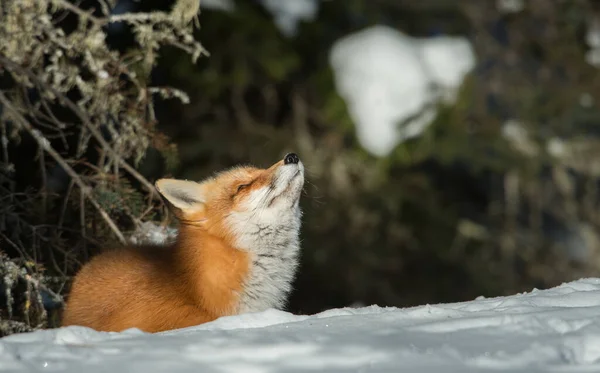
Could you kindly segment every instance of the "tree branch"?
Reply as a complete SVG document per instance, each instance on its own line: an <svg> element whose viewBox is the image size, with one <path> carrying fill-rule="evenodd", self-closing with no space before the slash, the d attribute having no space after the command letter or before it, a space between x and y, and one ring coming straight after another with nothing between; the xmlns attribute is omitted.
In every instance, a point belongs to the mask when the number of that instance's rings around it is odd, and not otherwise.
<svg viewBox="0 0 600 373"><path fill-rule="evenodd" d="M12 70L18 70L19 73L27 75L30 79L34 80L38 88L49 91L61 101L65 105L75 113L94 137L100 144L102 148L112 156L116 160L118 164L148 189L152 196L158 197L156 189L149 181L130 165L113 149L100 132L91 122L86 114L64 94L45 82L30 71L23 68L9 59L0 56L0 62Z"/></svg>
<svg viewBox="0 0 600 373"><path fill-rule="evenodd" d="M32 127L26 118L16 109L8 98L0 90L0 102L11 114L12 118L16 120L34 139L40 147L46 152L57 162L79 187L82 193L88 200L95 207L109 227L122 243L126 242L125 237L108 214L98 203L92 196L91 189L79 176L51 145L49 141L42 135L40 131Z"/></svg>

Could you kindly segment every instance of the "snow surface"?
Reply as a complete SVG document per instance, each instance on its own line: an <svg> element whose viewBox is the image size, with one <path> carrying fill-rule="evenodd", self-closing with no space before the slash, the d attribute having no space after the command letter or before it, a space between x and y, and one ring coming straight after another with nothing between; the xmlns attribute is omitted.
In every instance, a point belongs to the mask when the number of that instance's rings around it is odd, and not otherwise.
<svg viewBox="0 0 600 373"><path fill-rule="evenodd" d="M336 88L347 104L350 115L356 127L356 133L361 146L375 156L387 156L397 144L410 138L420 135L435 117L437 112L435 105L440 99L450 103L454 102L457 90L466 75L475 65L475 54L469 41L461 37L440 36L429 38L413 38L389 27L377 25L344 37L333 44L330 53L330 64L334 72Z"/></svg>
<svg viewBox="0 0 600 373"><path fill-rule="evenodd" d="M8 336L0 340L0 372L159 372L380 372L574 372L600 372L600 279L583 279L551 289L512 296L476 300L469 302L432 305L402 309L376 307L336 309L311 316L298 316L275 310L223 318L199 326L157 334L149 334L133 329L119 333L104 333L81 327L69 327Z"/></svg>

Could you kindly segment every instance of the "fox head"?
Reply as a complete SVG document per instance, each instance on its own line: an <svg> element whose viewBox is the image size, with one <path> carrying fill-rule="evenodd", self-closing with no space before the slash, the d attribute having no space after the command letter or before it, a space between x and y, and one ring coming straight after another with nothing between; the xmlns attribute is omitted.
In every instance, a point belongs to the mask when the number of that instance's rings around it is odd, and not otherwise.
<svg viewBox="0 0 600 373"><path fill-rule="evenodd" d="M300 227L301 214L299 201L304 182L304 166L296 154L290 153L277 163L266 169L245 166L229 169L199 183L185 180L161 179L156 182L156 186L161 195L169 202L171 209L179 220L183 229L190 227L201 229L212 235L228 241L237 248L252 251L259 247L271 244L282 245L293 237L297 238Z"/></svg>

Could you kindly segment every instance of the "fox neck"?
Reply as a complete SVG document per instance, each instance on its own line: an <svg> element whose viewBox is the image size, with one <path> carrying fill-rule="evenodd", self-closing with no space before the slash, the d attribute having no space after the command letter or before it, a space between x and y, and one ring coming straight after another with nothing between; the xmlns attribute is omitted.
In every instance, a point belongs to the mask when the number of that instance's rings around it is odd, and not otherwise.
<svg viewBox="0 0 600 373"><path fill-rule="evenodd" d="M183 288L182 290L198 306L215 317L235 314L239 306L239 299L243 289L243 283L248 275L249 267L249 258L247 253L236 249L220 238L211 234L201 227L185 225L181 225L174 250L176 259L177 279Z"/></svg>
<svg viewBox="0 0 600 373"><path fill-rule="evenodd" d="M247 229L245 233L239 237L239 245L249 254L250 269L244 285L240 300L239 312L257 312L272 308L280 309L285 306L296 274L300 245L299 240L300 220L298 216L298 219L282 220L281 224L257 224Z"/></svg>
<svg viewBox="0 0 600 373"><path fill-rule="evenodd" d="M244 224L244 231L233 232L234 236L223 238L213 235L201 227L184 225L180 227L176 245L176 254L181 281L196 304L216 317L240 313L257 312L272 308L281 308L285 306L298 265L300 217L299 210L296 219L283 219L280 224L256 224L251 226Z"/></svg>

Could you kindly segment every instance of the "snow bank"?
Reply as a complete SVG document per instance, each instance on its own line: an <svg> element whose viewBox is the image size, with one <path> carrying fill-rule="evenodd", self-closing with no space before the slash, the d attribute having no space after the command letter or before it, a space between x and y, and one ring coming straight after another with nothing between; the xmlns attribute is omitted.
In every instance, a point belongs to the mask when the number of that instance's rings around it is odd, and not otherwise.
<svg viewBox="0 0 600 373"><path fill-rule="evenodd" d="M450 103L454 101L457 89L466 75L475 65L475 55L469 42L464 38L443 36L432 38L413 38L386 26L375 26L337 40L330 52L330 64L334 72L336 88L348 105L349 113L355 124L358 140L365 149L376 156L387 156L398 143L421 134L436 115L435 104L440 98Z"/></svg>
<svg viewBox="0 0 600 373"><path fill-rule="evenodd" d="M547 290L512 296L486 299L482 298L469 302L421 306L407 309L371 307L338 309L311 316L298 316L275 310L224 318L199 326L157 334L149 334L133 329L120 333L101 333L77 326L16 335L0 339L0 372L145 372L309 372L313 371L430 372L587 372L600 371L600 279L584 279Z"/></svg>

